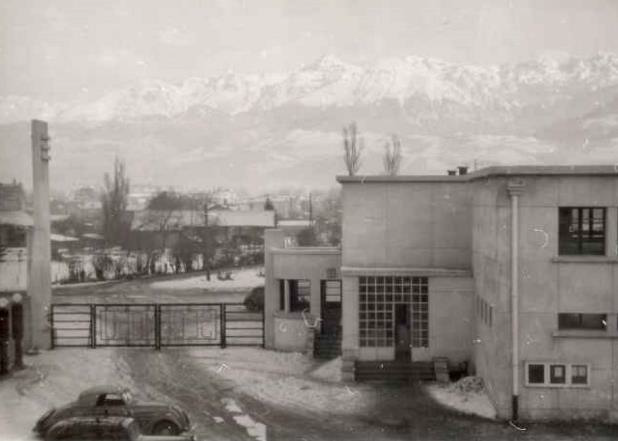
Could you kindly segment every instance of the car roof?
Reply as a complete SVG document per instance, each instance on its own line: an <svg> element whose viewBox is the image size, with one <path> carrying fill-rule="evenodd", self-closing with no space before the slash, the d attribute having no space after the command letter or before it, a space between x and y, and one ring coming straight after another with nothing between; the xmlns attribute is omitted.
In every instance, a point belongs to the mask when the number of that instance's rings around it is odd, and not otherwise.
<svg viewBox="0 0 618 441"><path fill-rule="evenodd" d="M99 395L105 393L115 393L120 394L128 390L127 388L119 386L113 385L99 385L87 389L81 392L78 398L79 401L85 397L89 397L93 395Z"/></svg>

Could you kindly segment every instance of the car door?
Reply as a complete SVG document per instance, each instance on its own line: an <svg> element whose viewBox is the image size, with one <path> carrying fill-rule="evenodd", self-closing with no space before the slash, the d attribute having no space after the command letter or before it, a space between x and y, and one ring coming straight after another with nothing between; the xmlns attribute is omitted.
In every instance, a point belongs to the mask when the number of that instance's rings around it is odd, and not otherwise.
<svg viewBox="0 0 618 441"><path fill-rule="evenodd" d="M130 416L131 412L122 395L117 393L104 393L106 394L101 394L97 400L94 412L96 416Z"/></svg>

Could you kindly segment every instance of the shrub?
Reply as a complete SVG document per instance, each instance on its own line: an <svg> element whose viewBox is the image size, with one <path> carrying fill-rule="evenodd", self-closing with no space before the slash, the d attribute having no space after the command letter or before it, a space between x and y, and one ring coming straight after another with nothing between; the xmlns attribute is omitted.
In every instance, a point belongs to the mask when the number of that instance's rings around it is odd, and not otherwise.
<svg viewBox="0 0 618 441"><path fill-rule="evenodd" d="M254 287L249 294L245 297L244 304L247 310L255 312L262 311L264 310L264 289L263 285L258 287Z"/></svg>

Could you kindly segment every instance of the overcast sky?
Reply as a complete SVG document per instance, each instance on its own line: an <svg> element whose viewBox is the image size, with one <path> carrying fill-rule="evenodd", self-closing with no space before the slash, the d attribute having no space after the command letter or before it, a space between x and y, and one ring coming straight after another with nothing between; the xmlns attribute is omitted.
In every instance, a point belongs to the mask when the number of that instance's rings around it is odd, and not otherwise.
<svg viewBox="0 0 618 441"><path fill-rule="evenodd" d="M329 1L289 0L133 0L129 1L113 0L1 0L0 5L0 95L24 95L51 101L96 98L104 92L143 78L182 80L188 77L216 75L231 70L239 72L269 72L290 70L326 54L333 54L349 62L364 63L382 57L412 55L429 56L457 62L487 64L524 61L549 53L567 52L579 56L589 56L601 51L618 52L618 0L465 0L421 1L333 0Z"/></svg>

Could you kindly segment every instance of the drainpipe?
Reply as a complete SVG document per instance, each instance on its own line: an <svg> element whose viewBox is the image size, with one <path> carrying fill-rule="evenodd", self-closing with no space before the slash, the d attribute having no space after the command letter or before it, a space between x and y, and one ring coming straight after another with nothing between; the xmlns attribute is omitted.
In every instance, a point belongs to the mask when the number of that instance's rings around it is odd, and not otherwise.
<svg viewBox="0 0 618 441"><path fill-rule="evenodd" d="M518 253L518 230L519 224L518 215L519 195L523 193L524 186L524 182L520 180L509 181L507 186L511 202L511 242L510 246L511 250L511 310L512 344L512 421L516 422L518 420L519 402L519 377L520 379L519 367L520 363L519 358L519 289L518 284L519 276Z"/></svg>

